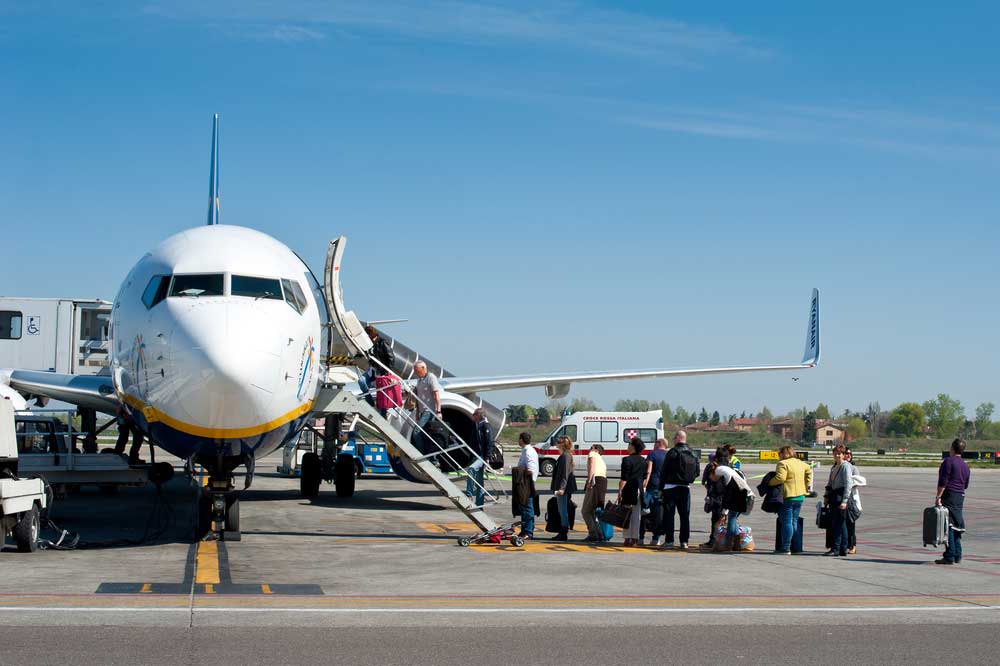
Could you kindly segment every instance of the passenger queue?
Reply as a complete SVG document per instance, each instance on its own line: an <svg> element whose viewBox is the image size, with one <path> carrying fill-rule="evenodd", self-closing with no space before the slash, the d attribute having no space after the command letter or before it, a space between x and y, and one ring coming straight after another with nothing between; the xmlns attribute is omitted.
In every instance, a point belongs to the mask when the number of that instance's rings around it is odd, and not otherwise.
<svg viewBox="0 0 1000 666"><path fill-rule="evenodd" d="M747 552L756 549L752 533L739 519L752 511L760 495L762 511L776 514L774 554L787 555L803 553L803 506L808 497L815 497L813 468L797 457L792 446L781 447L775 470L764 475L754 493L733 446L718 446L703 471L697 455L688 447L685 431L678 431L669 450L665 438L657 439L652 450L645 456L646 443L636 436L630 440L622 463L616 498L608 502L607 466L602 445L593 445L588 453L583 490L582 516L588 530L584 542L598 543L611 540L613 526L623 530L625 546L646 546L645 534L650 533L649 547L689 550L693 488L698 481L705 489L703 509L710 516L709 537L699 548L719 552ZM857 553L857 523L862 513L860 489L867 485L848 448L840 444L832 449L833 461L817 511L817 527L826 531L826 557L845 557ZM934 504L945 508L946 551L936 564L953 565L962 561L961 538L966 528L962 508L971 470L962 458L966 442L956 438L940 468ZM574 518L573 495L579 491L571 438L562 435L556 442L560 452L549 487L553 495L546 517L546 531L555 532L554 541L568 541ZM519 434L521 453L514 470L514 515L520 518L521 538L535 539L535 517L541 514L535 484L539 475L538 455L528 433Z"/></svg>

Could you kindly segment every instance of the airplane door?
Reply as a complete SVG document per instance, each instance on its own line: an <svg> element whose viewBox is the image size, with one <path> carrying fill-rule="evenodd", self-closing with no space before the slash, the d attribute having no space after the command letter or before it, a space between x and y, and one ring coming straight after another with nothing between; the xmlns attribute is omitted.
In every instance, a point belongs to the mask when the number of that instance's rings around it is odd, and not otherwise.
<svg viewBox="0 0 1000 666"><path fill-rule="evenodd" d="M331 311L332 323L352 356L362 355L372 349L373 344L354 312L346 310L343 299L342 288L339 281L342 258L347 239L344 235L330 241L327 254L325 270L324 294Z"/></svg>

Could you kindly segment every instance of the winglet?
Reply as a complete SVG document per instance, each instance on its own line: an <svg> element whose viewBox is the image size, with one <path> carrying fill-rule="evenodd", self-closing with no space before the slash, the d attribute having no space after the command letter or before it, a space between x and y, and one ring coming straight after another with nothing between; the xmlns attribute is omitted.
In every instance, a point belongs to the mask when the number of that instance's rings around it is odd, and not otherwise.
<svg viewBox="0 0 1000 666"><path fill-rule="evenodd" d="M219 187L219 115L215 114L213 120L210 177L210 182L209 203L207 225L219 225L220 210Z"/></svg>
<svg viewBox="0 0 1000 666"><path fill-rule="evenodd" d="M820 321L819 290L814 288L812 294L809 319L808 323L805 348L802 364L812 366L818 365L820 358Z"/></svg>

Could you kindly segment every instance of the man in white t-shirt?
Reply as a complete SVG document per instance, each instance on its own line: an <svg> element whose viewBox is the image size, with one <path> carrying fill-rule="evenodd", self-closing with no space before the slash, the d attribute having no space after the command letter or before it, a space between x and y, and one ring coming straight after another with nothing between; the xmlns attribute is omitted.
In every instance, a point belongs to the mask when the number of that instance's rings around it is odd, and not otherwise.
<svg viewBox="0 0 1000 666"><path fill-rule="evenodd" d="M523 432L519 434L518 442L521 448L521 453L516 467L525 470L530 474L532 482L536 482L539 475L539 464L537 450L530 443L530 433ZM521 529L520 536L527 539L533 538L535 517L534 496L528 498L527 502L521 505Z"/></svg>

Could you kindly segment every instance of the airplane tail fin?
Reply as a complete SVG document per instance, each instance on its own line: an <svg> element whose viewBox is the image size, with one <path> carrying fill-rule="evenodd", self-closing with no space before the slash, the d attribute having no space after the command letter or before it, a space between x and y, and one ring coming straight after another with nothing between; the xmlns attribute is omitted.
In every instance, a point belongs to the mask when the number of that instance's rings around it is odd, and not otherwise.
<svg viewBox="0 0 1000 666"><path fill-rule="evenodd" d="M213 120L211 155L209 203L207 225L214 225L219 224L220 210L219 187L219 115L215 114Z"/></svg>
<svg viewBox="0 0 1000 666"><path fill-rule="evenodd" d="M818 365L820 358L820 321L819 290L814 288L812 294L809 319L808 323L805 348L802 364L812 366Z"/></svg>

